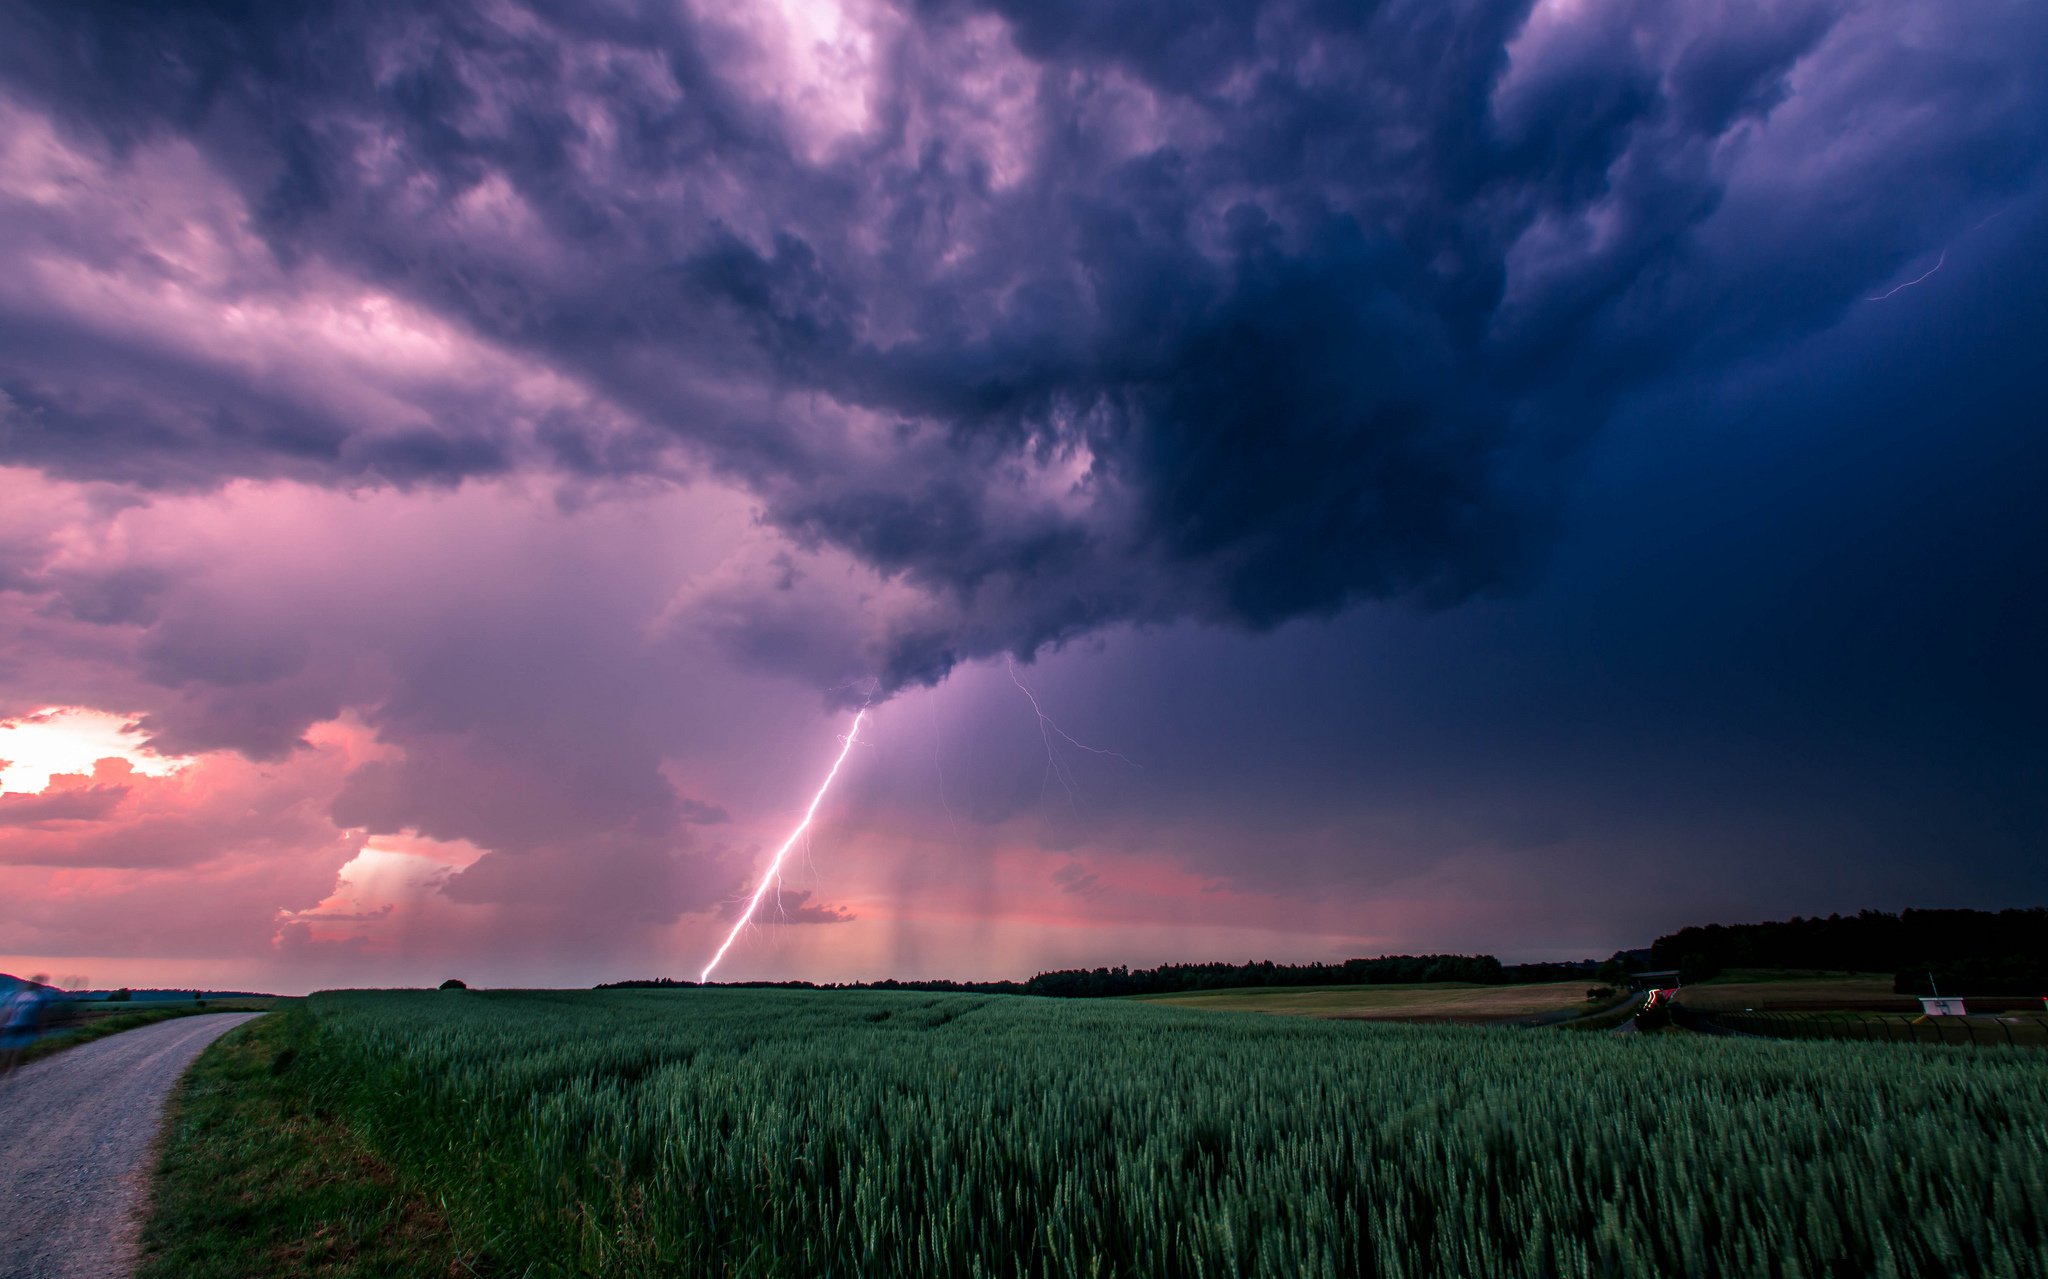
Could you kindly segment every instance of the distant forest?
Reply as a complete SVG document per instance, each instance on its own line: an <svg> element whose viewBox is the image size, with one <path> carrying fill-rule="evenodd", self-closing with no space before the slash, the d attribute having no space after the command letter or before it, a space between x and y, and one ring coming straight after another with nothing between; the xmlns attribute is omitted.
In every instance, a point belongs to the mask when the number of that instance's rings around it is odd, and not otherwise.
<svg viewBox="0 0 2048 1279"><path fill-rule="evenodd" d="M1786 968L1893 973L1899 993L1929 994L1931 977L1945 995L2048 994L2048 907L1991 912L1968 910L1907 910L1897 914L1866 910L1855 915L1802 918L1756 924L1694 926L1657 939L1651 947L1652 968L1678 968L1684 981L1699 981L1732 968Z"/></svg>
<svg viewBox="0 0 2048 1279"><path fill-rule="evenodd" d="M1593 963L1523 966L1526 971L1505 966L1494 956L1440 955L1412 956L1400 955L1346 960L1340 963L1278 964L1272 962L1175 964L1149 969L1114 967L1050 971L1023 981L970 982L885 980L871 983L750 982L714 983L750 988L898 990L1032 995L1079 998L1173 993L1247 987L1289 987L1456 982L1495 984L1518 980L1554 980L1591 974ZM658 979L617 982L601 988L650 988L696 985L686 981Z"/></svg>
<svg viewBox="0 0 2048 1279"><path fill-rule="evenodd" d="M1491 955L1392 955L1327 964L1229 963L1171 964L1149 969L1118 967L1048 971L1024 981L885 980L867 983L755 982L715 983L743 988L856 989L1091 997L1161 994L1248 987L1292 987L1459 982L1502 984L1588 979L1619 983L1632 971L1677 969L1685 982L1699 982L1730 969L1772 968L1893 973L1899 993L1930 994L1929 974L1945 994L2048 994L2048 907L1999 911L1939 910L1874 911L1753 924L1692 926L1659 938L1647 949L1618 952L1604 963L1592 960L1505 965ZM599 989L694 987L696 982L662 978L605 983Z"/></svg>

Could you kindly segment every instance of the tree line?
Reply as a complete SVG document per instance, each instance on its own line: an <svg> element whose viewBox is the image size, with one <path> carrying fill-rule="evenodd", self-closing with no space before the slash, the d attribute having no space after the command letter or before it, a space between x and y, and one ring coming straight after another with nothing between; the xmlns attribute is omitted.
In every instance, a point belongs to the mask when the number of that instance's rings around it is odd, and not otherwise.
<svg viewBox="0 0 2048 1279"><path fill-rule="evenodd" d="M1247 987L1296 987L1454 982L1485 984L1528 983L1590 978L1623 983L1631 971L1677 969L1683 982L1698 982L1734 968L1801 969L1892 973L1899 993L1928 994L1931 982L1949 995L2048 994L2048 907L1997 911L1909 909L1898 913L1875 911L1749 924L1690 926L1659 938L1646 950L1619 952L1604 963L1588 960L1506 965L1492 955L1390 955L1328 963L1179 963L1150 968L1106 967L1044 971L1024 981L891 980L824 984L801 981L713 983L746 988L885 990L1031 995L1078 998L1177 993ZM599 988L656 988L697 985L687 980L662 978L611 983Z"/></svg>
<svg viewBox="0 0 2048 1279"><path fill-rule="evenodd" d="M1684 981L1699 981L1732 968L1783 968L1893 973L1898 993L1929 994L1934 983L1946 994L2048 994L2048 907L1991 911L1961 909L1874 911L1750 924L1693 926L1659 938L1651 946L1652 968L1678 968Z"/></svg>
<svg viewBox="0 0 2048 1279"><path fill-rule="evenodd" d="M1492 955L1394 955L1351 959L1336 963L1281 964L1272 962L1167 964L1155 968L1105 967L1042 972L1025 981L968 982L947 980L816 983L800 981L713 983L741 988L886 990L1032 995L1071 998L1084 998L1173 993L1247 987L1290 987L1457 982L1500 984L1512 979L1513 971ZM654 988L697 985L691 981L663 978L608 983L598 988ZM1589 970L1581 966L1544 965L1569 968L1577 975Z"/></svg>

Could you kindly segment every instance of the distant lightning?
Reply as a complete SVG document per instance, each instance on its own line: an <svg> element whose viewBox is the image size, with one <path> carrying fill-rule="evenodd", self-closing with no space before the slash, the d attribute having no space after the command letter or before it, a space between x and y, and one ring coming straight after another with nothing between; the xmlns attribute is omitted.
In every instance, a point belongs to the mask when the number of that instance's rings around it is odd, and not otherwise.
<svg viewBox="0 0 2048 1279"><path fill-rule="evenodd" d="M1888 299L1899 292L1922 282L1940 270L1945 262L1946 251L1944 247L1937 262L1930 270L1915 278L1904 282L1881 294L1868 297L1867 301L1879 301Z"/></svg>
<svg viewBox="0 0 2048 1279"><path fill-rule="evenodd" d="M700 983L708 982L711 974L751 919L770 887L777 883L784 859L809 828L821 803L858 739L858 733L867 708L863 707L858 713L844 740L842 749L809 805L802 820L774 855L746 907L717 951L701 972Z"/></svg>
<svg viewBox="0 0 2048 1279"><path fill-rule="evenodd" d="M1055 737L1077 748L1090 753L1115 759L1134 768L1139 767L1127 757L1117 752L1088 746L1072 737L1045 713L1034 693L1021 679L1016 671L1014 659L1006 659L1006 666L1013 682L1027 698L1036 716L1047 751L1047 785L1053 776L1058 777L1071 800L1076 799L1071 776L1056 750Z"/></svg>
<svg viewBox="0 0 2048 1279"><path fill-rule="evenodd" d="M1940 252L1937 262L1929 270L1914 278L1903 282L1880 294L1869 296L1864 300L1872 302L1886 300L1903 290L1921 283L1942 269L1946 258L1946 246ZM2006 210L2001 208L1986 216L1963 232L1958 239L1966 239L2003 215Z"/></svg>

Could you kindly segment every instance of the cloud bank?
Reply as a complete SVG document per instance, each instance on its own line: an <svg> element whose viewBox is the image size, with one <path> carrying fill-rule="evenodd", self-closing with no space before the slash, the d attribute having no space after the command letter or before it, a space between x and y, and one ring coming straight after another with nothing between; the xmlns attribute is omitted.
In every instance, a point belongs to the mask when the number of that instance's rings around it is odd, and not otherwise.
<svg viewBox="0 0 2048 1279"><path fill-rule="evenodd" d="M9 18L11 292L3 307L9 458L64 477L181 488L278 475L331 486L445 484L532 468L580 478L712 474L750 493L793 554L839 553L906 590L840 626L853 652L796 640L844 602L732 598L731 636L751 656L827 682L871 674L887 689L939 679L958 661L1055 642L1116 621L1194 618L1260 627L1378 597L1441 605L1520 581L1541 553L1561 463L1622 393L1684 369L1736 359L1825 324L2020 187L2039 162L2040 83L2007 49L2041 39L2039 11L1802 4L1272 5L765 7L743 20L682 6L344 5L321 12L21 6Z"/></svg>
<svg viewBox="0 0 2048 1279"><path fill-rule="evenodd" d="M1515 3L779 3L746 7L618 2L7 7L0 22L0 716L78 705L132 716L152 749L202 760L171 780L104 769L0 800L0 858L56 901L61 875L294 863L245 930L307 953L338 927L400 919L363 894L376 875L535 928L660 930L729 898L771 830L769 793L810 759L777 744L815 728L816 699L913 698L980 660L1177 622L1259 634L1377 600L1427 611L1516 593L1540 579L1588 445L1624 407L1736 381L1876 306L1904 307L1948 276L1926 274L2042 188L2048 19L2039 5ZM1050 870L1061 902L1122 900L1098 848ZM786 899L793 921L871 920L873 901L828 890ZM1043 773L1029 760L1006 791L985 788L962 812L1007 815L1034 804ZM87 930L46 911L37 934L74 946ZM372 839L468 851L364 855Z"/></svg>

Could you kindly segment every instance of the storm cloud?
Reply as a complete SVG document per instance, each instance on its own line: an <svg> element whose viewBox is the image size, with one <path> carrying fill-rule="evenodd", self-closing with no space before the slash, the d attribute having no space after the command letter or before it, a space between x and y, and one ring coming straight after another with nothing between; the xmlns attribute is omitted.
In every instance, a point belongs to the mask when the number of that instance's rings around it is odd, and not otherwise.
<svg viewBox="0 0 2048 1279"><path fill-rule="evenodd" d="M6 458L65 476L184 487L279 474L331 485L439 485L523 468L610 479L706 471L748 488L795 550L839 552L910 590L848 631L851 652L767 643L786 604L753 591L730 603L750 653L824 682L864 672L888 689L940 679L957 661L1064 640L1113 622L1193 618L1261 628L1380 597L1440 606L1524 582L1541 560L1573 453L1628 391L1765 352L1823 326L2031 182L2040 161L2043 86L2013 47L2044 47L2039 9L1760 4L1131 5L849 5L823 30L771 7L734 15L669 5L12 6L0 48L7 95L108 176L148 172L192 206L157 230L191 239L214 223L228 267L179 258L145 230L95 232L19 189L5 212L13 250L46 273L0 299ZM117 326L47 283L52 260L79 274L115 270L280 319L338 281L372 292L470 355L436 367L266 371L146 325ZM476 370L488 362L552 383L521 390Z"/></svg>
<svg viewBox="0 0 2048 1279"><path fill-rule="evenodd" d="M1014 975L1032 965L1248 957L1243 946L1533 952L1633 943L1698 889L1679 864L1712 862L1730 912L1980 904L2040 880L2040 432L2048 11L2036 4L1725 2L824 3L64 4L0 7L0 718L74 707L120 726L109 760L69 759L45 792L0 795L0 925L43 954L261 955L318 980L421 979L408 965L488 956L531 981L628 976L720 933L857 703L872 711L781 919L764 954L789 975ZM1030 714L1007 657L1066 732L1134 762L1085 755ZM1957 849L1935 900L1908 898L1931 848ZM124 930L163 897L189 914Z"/></svg>

